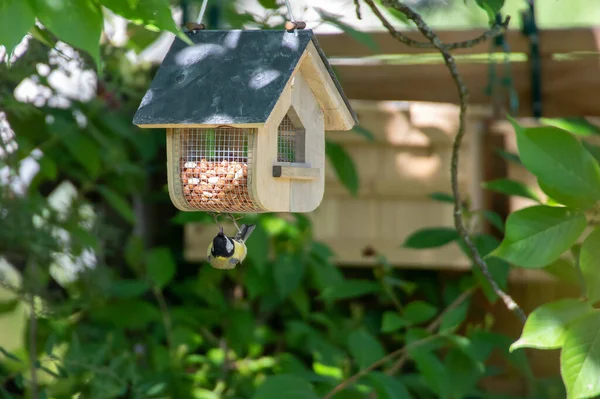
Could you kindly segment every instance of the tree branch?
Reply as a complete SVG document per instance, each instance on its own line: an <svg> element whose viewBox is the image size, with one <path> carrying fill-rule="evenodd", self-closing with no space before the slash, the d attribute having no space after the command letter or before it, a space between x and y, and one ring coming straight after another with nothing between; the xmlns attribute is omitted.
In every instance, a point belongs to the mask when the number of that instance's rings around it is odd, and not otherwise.
<svg viewBox="0 0 600 399"><path fill-rule="evenodd" d="M357 19L362 20L362 17L360 5L360 1L358 0L354 0L355 10L357 18Z"/></svg>
<svg viewBox="0 0 600 399"><path fill-rule="evenodd" d="M463 80L458 71L454 57L450 54L449 49L456 48L443 43L427 24L423 20L421 16L399 0L383 0L382 5L391 7L401 12L409 19L414 22L418 29L442 55L445 63L449 70L458 90L460 103L459 126L452 146L451 169L451 184L454 197L454 222L457 231L466 246L473 261L488 281L496 294L501 298L507 308L515 314L523 323L526 319L526 315L513 298L503 291L498 285L491 274L487 265L479 253L464 224L462 217L462 204L459 191L458 178L459 152L465 132L467 103L469 94ZM383 18L382 22L394 37L403 42L394 32L398 33ZM372 0L365 0L369 5L373 4ZM482 37L492 37L483 35ZM463 43L474 42L468 41Z"/></svg>
<svg viewBox="0 0 600 399"><path fill-rule="evenodd" d="M392 352L363 369L358 372L349 378L343 381L336 386L322 398L325 399L331 399L336 394L355 382L363 376L376 369L388 361L398 356L403 354L410 349L417 347L435 338L437 336L432 335L414 342L398 349L396 351Z"/></svg>
<svg viewBox="0 0 600 399"><path fill-rule="evenodd" d="M397 371L407 359L407 351L424 343L434 338L436 335L432 335L417 341L398 349L375 362L366 368L361 370L349 378L343 381L331 390L323 399L330 399L338 392L344 389L365 375L397 356L401 356L397 363L392 366L386 373L391 375ZM459 296L449 305L428 325L426 329L429 333L433 333L440 325L444 316L450 311L461 305L475 290L472 288L465 291Z"/></svg>
<svg viewBox="0 0 600 399"><path fill-rule="evenodd" d="M463 292L434 319L426 328L426 332L432 333L441 325L444 316L449 312L455 309L459 306L473 294L474 290L475 289L471 288ZM392 367L385 371L386 374L391 375L395 374L401 369L408 358L407 354L405 352L397 361Z"/></svg>
<svg viewBox="0 0 600 399"><path fill-rule="evenodd" d="M393 37L410 47L428 49L433 49L438 48L431 42L422 42L415 40L396 30L390 22L385 17L377 7L373 0L364 0L376 16ZM450 43L442 43L446 50L452 50L462 48L471 48L481 43L504 33L506 30L510 21L510 16L507 16L503 22L499 24L494 24L491 29L486 31L479 36L468 40Z"/></svg>

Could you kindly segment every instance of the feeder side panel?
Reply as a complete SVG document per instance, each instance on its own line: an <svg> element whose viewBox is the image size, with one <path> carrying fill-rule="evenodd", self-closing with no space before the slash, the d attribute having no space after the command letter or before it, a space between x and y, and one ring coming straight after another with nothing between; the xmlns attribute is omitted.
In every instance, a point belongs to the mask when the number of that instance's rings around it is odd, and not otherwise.
<svg viewBox="0 0 600 399"><path fill-rule="evenodd" d="M253 188L256 190L255 197L258 203L264 208L271 212L289 212L290 196L290 181L287 179L273 179L272 174L273 166L277 159L278 131L279 125L286 115L291 105L291 81L286 86L267 122L263 127L258 129L257 140L257 149L254 168L256 178L253 182Z"/></svg>
<svg viewBox="0 0 600 399"><path fill-rule="evenodd" d="M319 170L318 178L311 180L291 179L290 212L311 212L318 207L323 198L325 186L325 145L324 122L324 114L303 75L299 73L294 78L292 89L292 106L303 125L305 133L304 153L305 167L314 168Z"/></svg>
<svg viewBox="0 0 600 399"><path fill-rule="evenodd" d="M174 129L168 128L166 134L166 144L168 188L170 198L174 206L181 211L195 211L194 207L189 205L184 196L184 186L181 182L180 177L183 171L179 159L179 154L181 154L181 149L179 148L180 142L179 140L174 140L175 133Z"/></svg>

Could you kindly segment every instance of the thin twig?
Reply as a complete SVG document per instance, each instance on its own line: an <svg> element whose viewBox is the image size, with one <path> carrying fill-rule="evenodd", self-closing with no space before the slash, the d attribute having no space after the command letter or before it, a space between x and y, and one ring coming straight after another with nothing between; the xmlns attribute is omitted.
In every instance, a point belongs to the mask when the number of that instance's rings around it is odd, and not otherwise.
<svg viewBox="0 0 600 399"><path fill-rule="evenodd" d="M363 376L376 369L388 361L396 357L401 355L410 349L417 347L435 338L437 336L432 335L419 340L415 341L410 344L396 350L397 351L392 352L363 369L358 372L349 378L341 382L323 397L323 399L331 399L336 394L355 382Z"/></svg>
<svg viewBox="0 0 600 399"><path fill-rule="evenodd" d="M355 9L356 13L357 19L362 20L361 10L360 5L360 1L358 0L354 0Z"/></svg>
<svg viewBox="0 0 600 399"><path fill-rule="evenodd" d="M380 11L373 0L364 0L384 26L394 38L411 47L426 49L433 49L437 48L432 42L422 42L415 40L396 30ZM504 22L500 24L494 24L491 29L486 31L479 36L475 38L463 41L450 43L442 43L446 50L450 50L462 48L471 48L487 40L495 37L505 32L510 20L510 16L507 16Z"/></svg>
<svg viewBox="0 0 600 399"><path fill-rule="evenodd" d="M475 288L471 288L461 293L450 305L449 305L441 312L438 315L426 328L426 332L433 333L441 324L445 315L449 312L455 309L459 306L473 294ZM389 375L393 375L401 369L408 358L408 356L405 352L397 361L395 364L384 372Z"/></svg>
<svg viewBox="0 0 600 399"><path fill-rule="evenodd" d="M459 191L458 178L459 152L465 132L467 104L469 94L462 78L458 71L454 57L450 54L448 46L441 42L439 38L423 20L421 16L399 0L382 0L383 5L393 8L401 12L409 19L414 22L418 29L442 55L459 92L460 105L459 124L458 130L453 143L451 161L451 184L454 197L454 221L457 232L467 247L473 261L481 271L490 284L495 293L500 297L508 309L514 313L523 323L526 319L526 315L513 298L503 291L498 285L491 274L487 265L479 253L464 224L462 217L462 204ZM373 0L364 0L368 2Z"/></svg>

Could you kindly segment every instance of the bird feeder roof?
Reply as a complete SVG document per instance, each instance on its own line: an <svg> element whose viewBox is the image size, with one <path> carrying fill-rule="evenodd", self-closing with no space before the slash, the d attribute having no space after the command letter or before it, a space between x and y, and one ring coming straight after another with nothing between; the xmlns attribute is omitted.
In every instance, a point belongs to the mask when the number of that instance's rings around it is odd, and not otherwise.
<svg viewBox="0 0 600 399"><path fill-rule="evenodd" d="M175 39L157 72L135 115L133 123L141 127L170 127L190 125L242 125L265 124L289 80L298 69L298 64L302 62L323 63L314 67L324 71L313 85L330 85L331 90L312 90L320 104L338 103L339 107L325 107L326 130L348 130L359 122L315 37L312 30L298 30L296 34L280 30L201 30L188 34L194 45L190 46L178 38ZM311 57L303 55L312 47L311 42L319 56Z"/></svg>

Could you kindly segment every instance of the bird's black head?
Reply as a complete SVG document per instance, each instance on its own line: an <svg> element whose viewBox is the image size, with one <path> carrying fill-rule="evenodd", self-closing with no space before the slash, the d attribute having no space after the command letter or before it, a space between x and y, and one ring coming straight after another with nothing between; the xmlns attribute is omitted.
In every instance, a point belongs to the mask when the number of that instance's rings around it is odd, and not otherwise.
<svg viewBox="0 0 600 399"><path fill-rule="evenodd" d="M225 236L222 230L214 237L213 242L212 255L215 256L225 257L229 257L233 255L235 247L231 239Z"/></svg>

